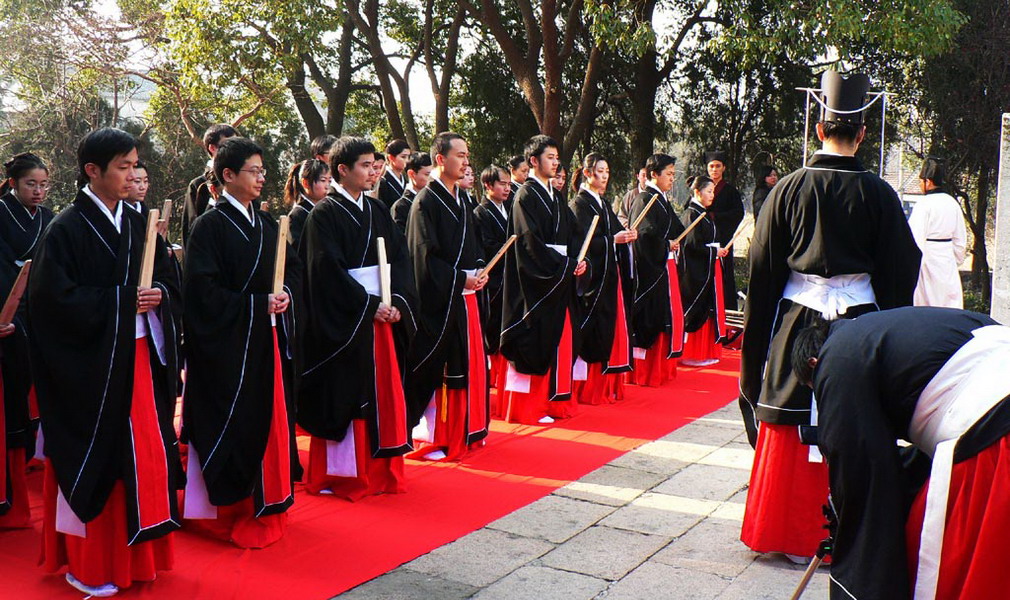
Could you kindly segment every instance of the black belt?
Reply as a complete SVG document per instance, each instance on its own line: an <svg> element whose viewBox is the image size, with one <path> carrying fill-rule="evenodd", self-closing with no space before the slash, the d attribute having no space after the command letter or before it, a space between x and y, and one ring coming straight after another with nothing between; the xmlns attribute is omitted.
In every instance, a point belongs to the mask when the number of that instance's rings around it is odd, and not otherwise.
<svg viewBox="0 0 1010 600"><path fill-rule="evenodd" d="M952 238L927 238L926 242L952 242Z"/></svg>

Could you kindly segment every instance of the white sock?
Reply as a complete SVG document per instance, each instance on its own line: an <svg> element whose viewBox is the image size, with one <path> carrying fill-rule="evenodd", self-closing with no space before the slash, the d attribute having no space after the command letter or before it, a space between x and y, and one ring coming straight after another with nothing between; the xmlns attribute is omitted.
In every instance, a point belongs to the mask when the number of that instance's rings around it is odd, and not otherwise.
<svg viewBox="0 0 1010 600"><path fill-rule="evenodd" d="M73 587L83 593L87 594L92 597L110 597L118 593L119 588L113 584L109 583L99 586L89 586L80 581L68 572L66 575L66 581Z"/></svg>
<svg viewBox="0 0 1010 600"><path fill-rule="evenodd" d="M425 455L424 455L423 459L435 461L445 459L447 455L446 455L444 451L440 450L436 450Z"/></svg>
<svg viewBox="0 0 1010 600"><path fill-rule="evenodd" d="M555 422L555 421L556 420L549 416L545 416L538 420L538 423L543 424L551 424Z"/></svg>

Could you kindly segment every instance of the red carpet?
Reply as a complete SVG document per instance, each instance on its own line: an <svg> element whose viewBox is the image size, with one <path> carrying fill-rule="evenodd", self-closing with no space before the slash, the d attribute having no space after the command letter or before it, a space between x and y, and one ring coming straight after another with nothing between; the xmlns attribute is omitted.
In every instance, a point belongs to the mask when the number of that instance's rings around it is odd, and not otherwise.
<svg viewBox="0 0 1010 600"><path fill-rule="evenodd" d="M138 584L116 596L127 598L255 599L280 598L327 599L458 538L544 496L633 449L727 404L737 396L738 352L727 352L719 365L703 370L680 368L676 379L665 387L653 389L628 386L625 401L613 405L579 406L578 415L549 427L512 425L495 420L486 446L468 455L461 464L407 463L407 494L375 496L353 504L327 496L314 497L298 491L285 538L265 550L244 550L182 531L176 535L176 564L174 570L160 574L154 584ZM43 574L36 564L39 554L41 523L41 472L29 475L36 530L0 531L0 597L22 599L81 598L60 576Z"/></svg>

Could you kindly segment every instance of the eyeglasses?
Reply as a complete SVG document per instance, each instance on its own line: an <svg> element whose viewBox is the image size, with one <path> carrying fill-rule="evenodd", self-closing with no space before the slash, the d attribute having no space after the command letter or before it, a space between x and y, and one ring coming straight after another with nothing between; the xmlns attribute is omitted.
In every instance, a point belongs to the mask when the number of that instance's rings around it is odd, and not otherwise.
<svg viewBox="0 0 1010 600"><path fill-rule="evenodd" d="M38 183L33 181L22 184L29 189L34 191L35 190L48 191L51 186L49 182Z"/></svg>
<svg viewBox="0 0 1010 600"><path fill-rule="evenodd" d="M263 168L255 167L256 168L241 169L239 170L251 173L256 178L263 177L265 180L267 173L267 169Z"/></svg>

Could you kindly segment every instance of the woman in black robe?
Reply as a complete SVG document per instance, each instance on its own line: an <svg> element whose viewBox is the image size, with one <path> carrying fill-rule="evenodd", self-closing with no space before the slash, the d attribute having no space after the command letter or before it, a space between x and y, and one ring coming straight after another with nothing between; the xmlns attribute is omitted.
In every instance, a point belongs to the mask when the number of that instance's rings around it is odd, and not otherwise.
<svg viewBox="0 0 1010 600"><path fill-rule="evenodd" d="M708 211L716 230L716 238L721 246L726 246L734 235L744 216L744 209L741 192L723 177L729 162L727 156L722 150L705 153L705 162L708 175L714 184L714 199ZM726 307L734 310L738 307L734 270L734 260L731 252L724 259L723 279L722 284L724 302Z"/></svg>
<svg viewBox="0 0 1010 600"><path fill-rule="evenodd" d="M623 373L631 370L632 351L629 314L621 288L631 284L628 268L628 244L638 238L636 231L624 229L611 208L611 203L603 197L609 181L609 166L603 155L592 153L585 157L581 170L577 173L572 185L577 194L569 205L576 217L578 236L584 239L595 217L599 219L585 258L591 267L580 283L573 316L581 342L575 369L573 395L580 404L604 404L619 400L623 395Z"/></svg>
<svg viewBox="0 0 1010 600"><path fill-rule="evenodd" d="M37 408L34 404L30 367L26 310L22 308L14 315L12 332L0 340L0 366L2 370L2 385L0 389L5 421L5 444L0 444L0 450L6 458L7 477L0 482L5 487L0 496L0 523L0 527L31 527L25 473L26 458L30 457L38 418ZM32 259L42 234L53 218L53 213L43 205L49 188L49 173L44 161L31 153L21 153L5 163L5 179L0 185L0 302L7 298L25 261Z"/></svg>
<svg viewBox="0 0 1010 600"><path fill-rule="evenodd" d="M715 183L705 175L688 179L692 197L682 217L685 227L702 215L706 216L684 239L682 245L683 256L680 262L680 278L685 330L688 336L680 363L688 366L705 366L717 363L721 355L718 315L721 307L719 261L728 255L728 250L724 249L719 241L715 219L708 210L713 204Z"/></svg>
<svg viewBox="0 0 1010 600"><path fill-rule="evenodd" d="M317 203L325 199L330 190L331 178L329 165L322 161L315 159L309 159L295 165L290 169L284 190L284 205L290 207L289 218L289 239L292 247L296 250L300 247L300 242L309 213Z"/></svg>
<svg viewBox="0 0 1010 600"><path fill-rule="evenodd" d="M752 209L755 222L759 216L762 207L769 193L776 184L778 180L778 173L776 167L769 165L765 165L757 172L756 185L752 199Z"/></svg>

